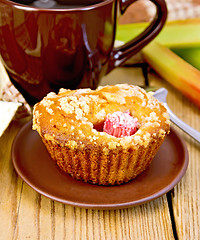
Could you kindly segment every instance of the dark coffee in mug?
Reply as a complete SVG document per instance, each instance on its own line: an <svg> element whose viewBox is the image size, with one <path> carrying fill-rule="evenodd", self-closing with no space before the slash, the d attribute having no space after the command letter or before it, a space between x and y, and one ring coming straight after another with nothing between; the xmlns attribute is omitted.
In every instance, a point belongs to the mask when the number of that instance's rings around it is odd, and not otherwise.
<svg viewBox="0 0 200 240"><path fill-rule="evenodd" d="M94 89L98 86L100 79L114 68L119 66L129 58L139 51L158 35L166 20L167 12L166 5L164 0L151 0L156 6L157 11L154 19L148 28L135 39L120 47L116 48L114 46L117 21L118 7L122 14L130 4L135 2L135 0L35 0L15 0L19 3L7 0L0 0L0 50L1 58L12 82L25 98L31 106L40 100L48 93L52 91L57 92L61 88L73 89L88 87ZM54 5L50 6L49 3Z"/></svg>
<svg viewBox="0 0 200 240"><path fill-rule="evenodd" d="M12 2L15 2L21 4L28 5L33 7L51 9L69 9L86 7L88 6L102 2L103 1L95 0L84 0L80 1L68 0L16 0Z"/></svg>

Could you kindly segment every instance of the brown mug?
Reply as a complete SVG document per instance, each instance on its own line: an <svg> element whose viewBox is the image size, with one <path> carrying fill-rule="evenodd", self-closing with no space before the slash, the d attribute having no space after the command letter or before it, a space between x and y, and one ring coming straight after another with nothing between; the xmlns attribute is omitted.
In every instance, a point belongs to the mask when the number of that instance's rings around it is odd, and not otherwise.
<svg viewBox="0 0 200 240"><path fill-rule="evenodd" d="M72 89L88 87L94 89L98 86L100 79L114 68L119 66L125 61L139 51L158 35L166 20L167 14L166 4L163 0L149 0L155 4L157 10L154 18L148 28L136 38L120 47L114 48L115 35L117 22L118 8L123 14L127 7L138 0L49 0L17 0L17 2L6 0L0 0L0 52L3 62L12 82L25 98L29 104L33 105L51 91L57 92L61 88L67 88Z"/></svg>

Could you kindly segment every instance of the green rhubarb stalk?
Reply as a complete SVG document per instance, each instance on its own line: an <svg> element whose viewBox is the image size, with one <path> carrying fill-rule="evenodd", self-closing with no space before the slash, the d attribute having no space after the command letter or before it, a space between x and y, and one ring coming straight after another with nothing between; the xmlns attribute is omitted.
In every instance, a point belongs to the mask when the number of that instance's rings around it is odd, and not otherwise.
<svg viewBox="0 0 200 240"><path fill-rule="evenodd" d="M189 99L199 107L200 107L200 71L195 68L174 53L168 48L154 41L153 41L142 50L143 57L146 62L164 79L180 91Z"/></svg>
<svg viewBox="0 0 200 240"><path fill-rule="evenodd" d="M171 49L171 50L186 61L191 64L191 65L199 70L200 70L200 47L198 48L179 48L173 49L175 48Z"/></svg>
<svg viewBox="0 0 200 240"><path fill-rule="evenodd" d="M167 22L162 30L155 39L156 41L157 42L171 48L175 48L196 47L200 47L200 18L196 18L198 19L192 19L182 20ZM127 42L134 38L140 33L147 27L149 23L131 23L133 24L118 25L117 28L116 36L116 40L121 41L126 43Z"/></svg>

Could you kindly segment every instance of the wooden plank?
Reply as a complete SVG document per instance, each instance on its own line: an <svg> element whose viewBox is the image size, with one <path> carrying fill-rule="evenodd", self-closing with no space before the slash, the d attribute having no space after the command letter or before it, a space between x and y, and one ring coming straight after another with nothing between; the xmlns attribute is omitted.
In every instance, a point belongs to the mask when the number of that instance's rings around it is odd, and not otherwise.
<svg viewBox="0 0 200 240"><path fill-rule="evenodd" d="M6 131L0 139L0 218L1 222L0 227L0 239L12 239L15 230L15 226L17 221L19 205L21 195L21 191L22 181L18 177L13 168L11 160L11 148L14 137L19 129L12 124Z"/></svg>
<svg viewBox="0 0 200 240"><path fill-rule="evenodd" d="M175 219L178 237L181 239L200 239L200 160L200 145L187 135L183 133L181 134L185 139L188 148L190 160L189 159L189 164L187 172L185 176L179 185L175 188L173 200L174 212ZM200 124L199 126L200 118L200 114L199 109L188 101L187 99L183 99L182 104L184 114L182 117L183 120L196 129L200 132ZM177 108L175 107L174 111L177 112Z"/></svg>
<svg viewBox="0 0 200 240"><path fill-rule="evenodd" d="M165 196L146 204L128 209L114 210L91 210L76 208L52 201L42 196L40 201L37 193L24 183L19 212L18 214L16 235L14 239L23 239L27 238L36 239L104 239L108 240L113 239L173 239L173 234L167 201Z"/></svg>
<svg viewBox="0 0 200 240"><path fill-rule="evenodd" d="M182 136L186 143L189 153L189 165L186 174L180 182L174 189L174 197L172 197L172 203L177 234L178 239L200 239L200 149L199 144L177 127L173 125L177 132ZM166 87L169 91L168 98L168 104L174 113L180 118L188 124L200 132L200 112L198 108L193 104L189 100L176 90L170 85L163 80L162 86ZM161 85L160 79L154 76L150 76L150 80L151 84L156 85Z"/></svg>

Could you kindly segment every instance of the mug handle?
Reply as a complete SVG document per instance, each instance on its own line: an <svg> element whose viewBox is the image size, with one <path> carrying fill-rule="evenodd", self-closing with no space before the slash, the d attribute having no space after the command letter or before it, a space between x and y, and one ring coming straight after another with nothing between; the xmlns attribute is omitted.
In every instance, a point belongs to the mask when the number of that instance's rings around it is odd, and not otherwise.
<svg viewBox="0 0 200 240"><path fill-rule="evenodd" d="M135 38L127 43L119 47L113 49L110 56L109 65L107 73L109 72L116 67L120 66L123 63L131 57L138 52L156 37L163 27L166 21L167 17L167 8L166 4L164 0L149 0L156 5L156 14L154 18L148 27L140 34ZM119 0L121 14L123 14L129 5L137 1L138 0Z"/></svg>

